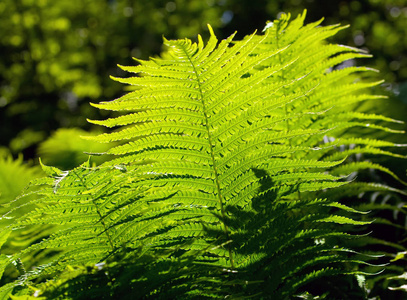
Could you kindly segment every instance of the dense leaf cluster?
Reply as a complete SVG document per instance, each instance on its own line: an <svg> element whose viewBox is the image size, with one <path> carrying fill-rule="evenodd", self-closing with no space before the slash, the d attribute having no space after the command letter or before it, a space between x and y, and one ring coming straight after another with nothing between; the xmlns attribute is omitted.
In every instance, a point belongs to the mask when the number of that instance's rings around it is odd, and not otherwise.
<svg viewBox="0 0 407 300"><path fill-rule="evenodd" d="M98 142L116 143L104 153L114 157L96 167L89 162L68 171L42 165L48 176L34 180L24 194L9 204L8 212L3 215L0 241L9 253L0 255L0 270L5 277L0 297L28 295L52 299L126 298L130 299L247 297L280 299L309 294L341 299L346 295L361 297L368 295L365 274L373 276L385 268L378 256L363 248L359 228L368 227L372 222L366 215L368 211L352 208L340 195L350 197L366 193L404 193L385 185L352 178L352 174L363 174L364 170L380 171L404 184L390 169L368 160L354 159L354 155L380 155L401 158L392 149L403 145L366 137L359 129L398 133L388 125L399 121L379 115L358 112L353 109L364 101L381 101L383 96L371 94L369 89L381 83L368 79L372 69L364 67L343 67L343 61L369 55L352 47L326 43L326 39L344 28L338 25L320 26L321 21L304 25L305 12L292 21L286 13L278 20L268 23L262 34L253 34L236 41L233 36L219 42L209 25L210 38L206 44L199 35L196 44L190 40L163 40L167 50L159 58L140 60L137 66L122 67L125 71L135 73L134 77L115 79L132 86L129 93L113 101L94 104L98 108L122 113L116 117L91 123L117 128L113 132L87 137ZM382 245L386 243L366 236L364 244ZM11 243L21 239L19 247Z"/></svg>

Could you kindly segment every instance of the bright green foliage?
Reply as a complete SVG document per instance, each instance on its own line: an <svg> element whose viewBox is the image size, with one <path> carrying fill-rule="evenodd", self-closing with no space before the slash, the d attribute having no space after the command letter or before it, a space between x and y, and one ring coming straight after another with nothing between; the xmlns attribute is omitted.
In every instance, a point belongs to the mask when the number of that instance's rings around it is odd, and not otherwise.
<svg viewBox="0 0 407 300"><path fill-rule="evenodd" d="M144 57L155 55L161 51L161 35L173 38L186 36L190 37L206 29L206 22L212 23L215 28L221 27L220 17L223 9L217 3L198 0L178 0L174 1L162 0L137 1L129 0L99 1L85 0L1 0L0 5L0 31L2 35L0 42L0 144L8 147L16 154L24 150L29 158L35 157L34 148L56 129L62 127L90 127L82 116L101 117L87 104L92 99L110 99L121 93L121 85L109 79L109 75L117 72L116 63L131 62L131 56Z"/></svg>
<svg viewBox="0 0 407 300"><path fill-rule="evenodd" d="M28 163L24 163L22 157L20 157L14 161L11 155L5 152L3 154L0 150L0 203L4 203L8 202L12 200L21 193L22 189L33 179L42 175L42 173L39 167L31 167Z"/></svg>
<svg viewBox="0 0 407 300"><path fill-rule="evenodd" d="M233 17L223 30L237 30L241 34L251 32L247 25L259 26L264 19L272 18L282 12L300 13L304 9L308 9L307 21L313 21L323 17L328 24L342 23L352 25L350 29L340 33L335 37L335 41L342 44L351 45L364 48L374 55L374 59L363 62L369 66L373 66L381 71L381 76L390 84L405 84L407 77L407 59L405 55L407 48L405 37L407 33L407 2L403 0L365 0L351 1L331 0L327 6L325 0L278 0L270 1L266 0L250 1L236 1L228 0L225 8L233 13Z"/></svg>
<svg viewBox="0 0 407 300"><path fill-rule="evenodd" d="M21 156L15 160L12 159L11 155L5 152L0 154L0 216L5 215L9 210L18 208L18 215L22 215L34 209L32 205L26 205L19 207L20 203L13 201L29 183L33 179L44 176L44 174L39 167L24 163ZM0 261L0 278L3 273L6 261L6 255L12 254L17 250L24 249L39 238L44 237L45 231L38 231L39 228L34 226L20 231L11 231L5 228L14 222L12 218L3 217L0 221L0 243L1 247L8 239L7 245L1 248ZM41 262L39 260L30 255L30 260L26 267L33 266ZM9 269L4 276L11 277L18 275L15 271ZM28 202L31 199L28 194L24 202Z"/></svg>
<svg viewBox="0 0 407 300"><path fill-rule="evenodd" d="M346 241L356 237L344 231L347 226L369 225L371 221L358 219L363 213L325 196L337 189L379 189L371 184L347 180L349 173L368 168L394 174L378 164L346 160L351 150L338 154L341 146L356 145L359 153L395 155L381 148L400 145L361 137L351 132L358 127L394 132L379 122L398 122L381 116L356 113L351 109L361 101L382 99L369 93L369 88L379 83L361 79L373 70L361 67L338 68L342 62L352 58L369 56L353 48L325 43L326 39L343 28L337 25L321 27L319 22L303 26L305 13L290 23L288 14L269 24L262 35L254 34L233 42L233 35L219 43L210 27L211 36L206 45L199 35L197 44L188 40L164 41L168 50L159 58L138 61L140 65L122 68L136 76L117 80L135 87L120 99L93 105L101 109L123 112L122 116L92 123L120 129L110 133L88 138L101 142L119 142L107 152L118 157L95 168L88 163L69 171L43 166L48 177L32 182L37 198L31 202L38 207L18 219L7 230L54 224L61 230L1 261L4 267L25 264L30 254L54 249L39 267L26 271L19 267L21 277L0 289L0 295L38 295L54 299L82 299L110 297L120 299L154 299L244 297L283 299L301 292L321 277L341 274L358 275L355 294L363 295L364 267L372 257L359 255L346 247ZM338 293L336 287L326 284L319 288L320 293ZM9 212L8 216L18 213L18 209ZM382 265L369 272L380 271Z"/></svg>
<svg viewBox="0 0 407 300"><path fill-rule="evenodd" d="M111 146L104 144L102 144L83 139L81 136L90 135L90 133L78 128L61 128L52 134L50 138L41 143L38 150L40 156L43 162L48 165L52 165L64 169L71 169L83 163L89 159L89 154L101 154L108 150ZM99 164L106 160L107 156L92 156L92 163ZM98 133L92 133L96 135Z"/></svg>

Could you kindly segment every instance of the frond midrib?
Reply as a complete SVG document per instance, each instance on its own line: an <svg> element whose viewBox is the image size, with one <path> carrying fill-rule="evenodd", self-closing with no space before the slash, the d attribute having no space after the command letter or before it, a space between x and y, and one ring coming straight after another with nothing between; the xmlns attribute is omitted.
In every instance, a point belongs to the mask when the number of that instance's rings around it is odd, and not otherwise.
<svg viewBox="0 0 407 300"><path fill-rule="evenodd" d="M226 213L224 207L224 201L221 190L219 176L216 162L214 153L214 149L210 130L209 119L207 111L207 108L205 104L205 99L198 71L188 52L183 45L180 45L185 54L189 61L193 69L194 74L195 74L199 90L202 107L202 111L204 116L205 123L205 127L207 132L209 146L209 150L211 157L212 165L214 176L214 180L216 185L217 191L217 196L219 200L220 207L224 232L226 236L227 240L230 240L229 234L229 230L226 224ZM234 269L233 255L230 246L228 248L230 264L231 268Z"/></svg>

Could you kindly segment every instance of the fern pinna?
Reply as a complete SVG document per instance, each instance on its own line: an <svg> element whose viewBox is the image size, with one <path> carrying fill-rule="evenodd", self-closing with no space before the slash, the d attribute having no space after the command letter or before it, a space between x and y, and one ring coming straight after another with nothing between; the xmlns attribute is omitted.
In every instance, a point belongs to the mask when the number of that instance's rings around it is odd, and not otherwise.
<svg viewBox="0 0 407 300"><path fill-rule="evenodd" d="M343 28L337 25L321 27L319 22L303 25L305 13L291 22L288 14L268 24L261 35L253 34L240 41L233 41L233 35L219 43L210 27L210 37L206 45L199 35L197 44L189 40L163 41L168 48L159 59L137 60L138 66L121 67L136 76L114 79L134 87L132 91L117 100L92 105L100 109L126 112L118 117L91 123L120 128L110 133L88 138L102 142L119 142L106 153L116 157L97 167L88 163L69 171L43 166L49 177L33 181L30 193L38 196L29 203L37 206L32 211L15 219L2 233L2 242L13 231L35 225L57 225L53 234L12 255L1 256L1 271L18 264L30 265L29 258L48 250L42 264L22 271L20 277L5 284L0 291L0 296L29 294L50 299L129 298L193 298L246 297L282 299L307 291L308 284L324 276L364 274L363 267L371 257L359 255L345 247L341 241L356 238L343 230L343 224L364 225L370 223L356 219L360 212L324 196L329 190L351 185L346 176L361 168L376 168L395 176L390 170L372 163L348 163L346 158L352 151L338 153L337 145L357 144L359 153L393 154L380 148L396 144L351 135L349 129L360 126L390 131L386 126L372 124L376 121L397 122L378 115L367 115L353 111L352 107L362 101L382 98L371 94L367 89L380 83L357 79L374 70L361 67L338 68L344 60L369 56L354 48L329 44L325 40ZM18 216L18 209L11 209L5 217ZM324 294L332 291L328 284L321 289ZM363 189L375 188L362 182ZM25 205L23 196L15 201Z"/></svg>

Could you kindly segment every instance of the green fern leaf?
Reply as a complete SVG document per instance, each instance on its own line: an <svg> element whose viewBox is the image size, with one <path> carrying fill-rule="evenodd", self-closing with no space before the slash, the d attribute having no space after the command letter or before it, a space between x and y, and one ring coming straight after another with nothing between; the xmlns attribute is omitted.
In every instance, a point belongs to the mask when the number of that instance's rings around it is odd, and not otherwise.
<svg viewBox="0 0 407 300"><path fill-rule="evenodd" d="M387 190L385 186L355 185L343 179L352 172L364 168L375 168L396 177L394 173L382 166L367 162L349 163L346 159L353 151L336 154L337 146L358 143L360 153L393 155L379 147L396 146L391 143L349 136L344 132L356 127L367 127L392 132L396 130L370 122L395 120L379 116L350 112L349 107L359 102L380 98L367 91L381 82L355 81L358 75L373 71L367 68L337 68L344 60L368 56L355 48L326 44L325 40L344 28L336 25L321 27L318 22L303 26L305 13L289 23L289 14L267 25L263 35L252 34L239 41L233 41L233 35L219 43L209 25L210 37L206 46L199 36L197 44L189 40L163 41L168 49L160 58L138 61L139 65L121 68L135 75L131 78L113 78L135 88L119 99L92 105L100 109L122 112L121 116L92 123L110 127L119 127L115 131L87 138L102 143L119 142L106 152L115 155L114 159L94 168L88 162L68 172L42 165L49 177L33 184L37 207L20 218L14 209L8 215L17 218L10 227L15 230L32 226L54 225L62 229L12 255L14 261L42 251L53 250L45 262L16 280L13 286L22 285L22 293L30 294L28 286L35 280L40 295L71 295L81 286L88 284L100 292L103 283L112 287L109 295L122 293L122 284L140 298L155 298L165 295L190 298L257 297L271 296L281 299L294 295L304 285L323 276L365 273L355 269L364 262L351 257L354 253L336 245L337 241L351 236L344 232L346 225L367 225L372 222L351 217L363 213L336 201L335 197L319 197L342 190ZM0 293L9 293L11 285L5 285ZM55 276L54 280L46 282L48 276ZM89 296L85 291L80 297Z"/></svg>

